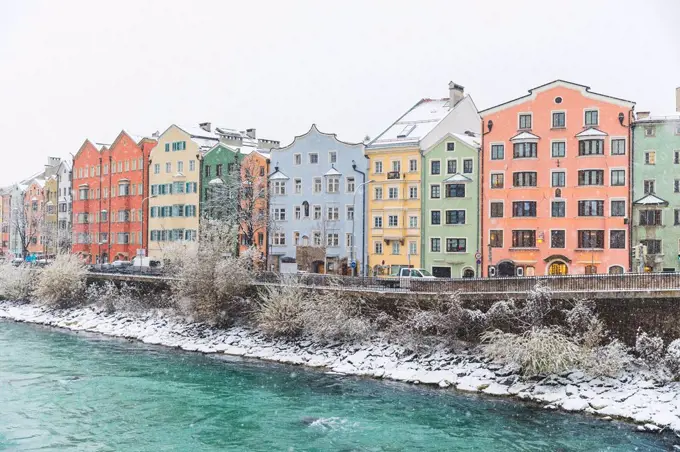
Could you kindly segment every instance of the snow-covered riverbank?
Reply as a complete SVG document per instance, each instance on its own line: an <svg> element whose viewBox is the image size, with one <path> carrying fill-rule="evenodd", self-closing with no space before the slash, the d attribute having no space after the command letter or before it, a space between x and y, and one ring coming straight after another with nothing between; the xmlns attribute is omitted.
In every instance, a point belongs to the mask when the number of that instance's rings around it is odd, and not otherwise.
<svg viewBox="0 0 680 452"><path fill-rule="evenodd" d="M478 392L495 396L511 396L540 403L549 409L561 409L569 411L582 411L605 417L616 417L630 419L640 424L639 429L653 431L668 428L680 433L680 383L662 383L646 372L626 373L618 379L606 378L591 378L578 371L531 381L522 381L514 369L488 362L468 351L452 354L441 351L424 356L416 356L386 342L373 342L366 344L345 344L319 345L307 340L294 341L272 340L259 333L241 328L225 330L214 329L202 324L188 323L174 316L161 312L107 314L104 310L92 307L53 311L41 306L0 301L0 318L48 325L78 331L88 331L205 353L221 353L297 365L327 368L338 373L383 378L414 383L437 385L443 388L451 387L461 391Z"/></svg>

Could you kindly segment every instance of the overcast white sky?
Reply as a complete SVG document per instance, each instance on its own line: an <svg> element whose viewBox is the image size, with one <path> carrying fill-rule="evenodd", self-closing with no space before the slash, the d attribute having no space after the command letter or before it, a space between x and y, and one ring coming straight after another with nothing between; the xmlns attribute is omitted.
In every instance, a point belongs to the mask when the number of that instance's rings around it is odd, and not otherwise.
<svg viewBox="0 0 680 452"><path fill-rule="evenodd" d="M636 101L638 110L651 110L657 114L674 112L674 88L680 85L680 0L575 0L555 2L545 0L395 1L345 0L341 2L250 1L57 1L0 0L0 171L0 185L11 183L41 169L48 155L67 157L77 151L85 137L109 143L122 128L141 135L164 129L172 123L189 124L206 121L232 128L256 127L261 137L279 139L284 145L315 122L323 132L336 132L342 140L357 141L377 134L421 97L447 97L449 79L465 86L480 109L523 95L530 88L558 78L589 85L593 90Z"/></svg>

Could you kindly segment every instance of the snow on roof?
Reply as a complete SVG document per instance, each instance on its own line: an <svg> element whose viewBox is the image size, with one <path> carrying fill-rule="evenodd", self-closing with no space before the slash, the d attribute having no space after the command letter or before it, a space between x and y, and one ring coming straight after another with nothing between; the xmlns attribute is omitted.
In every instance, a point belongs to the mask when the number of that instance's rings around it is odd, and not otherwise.
<svg viewBox="0 0 680 452"><path fill-rule="evenodd" d="M604 132L596 128L592 127L591 127L575 135L575 137L580 138L604 137L609 136Z"/></svg>
<svg viewBox="0 0 680 452"><path fill-rule="evenodd" d="M481 147L481 137L479 134L475 134L471 135L465 134L453 133L452 135L456 137L459 140L464 142L472 147L477 148Z"/></svg>
<svg viewBox="0 0 680 452"><path fill-rule="evenodd" d="M333 166L330 167L332 168L328 170L324 175L325 176L339 176L343 173L341 173Z"/></svg>
<svg viewBox="0 0 680 452"><path fill-rule="evenodd" d="M536 140L540 139L540 137L532 133L528 132L525 131L518 134L509 139L512 141L532 140Z"/></svg>
<svg viewBox="0 0 680 452"><path fill-rule="evenodd" d="M635 123L656 122L669 122L680 121L680 114L670 114L666 115L651 115L645 118L637 119L633 122Z"/></svg>
<svg viewBox="0 0 680 452"><path fill-rule="evenodd" d="M660 198L653 194L649 194L634 202L635 205L668 205L668 202Z"/></svg>
<svg viewBox="0 0 680 452"><path fill-rule="evenodd" d="M461 183L465 183L472 182L472 179L464 175L457 173L456 173L444 180L445 183L454 183L452 182Z"/></svg>
<svg viewBox="0 0 680 452"><path fill-rule="evenodd" d="M203 138L207 139L218 140L219 136L213 132L209 132L200 127L196 126L192 126L178 125L178 127L184 131L188 134L193 138Z"/></svg>
<svg viewBox="0 0 680 452"><path fill-rule="evenodd" d="M422 99L413 107L383 132L367 146L368 148L397 146L402 145L418 143L420 139L427 135L451 110L448 97L444 99Z"/></svg>
<svg viewBox="0 0 680 452"><path fill-rule="evenodd" d="M268 178L271 180L289 180L289 177L284 174L277 169L274 174L273 174Z"/></svg>

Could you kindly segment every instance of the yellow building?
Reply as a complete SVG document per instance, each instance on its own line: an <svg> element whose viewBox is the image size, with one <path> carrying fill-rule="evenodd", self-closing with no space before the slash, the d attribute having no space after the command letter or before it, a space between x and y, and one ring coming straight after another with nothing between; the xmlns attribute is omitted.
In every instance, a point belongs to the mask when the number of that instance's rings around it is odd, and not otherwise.
<svg viewBox="0 0 680 452"><path fill-rule="evenodd" d="M174 243L192 244L197 240L199 225L199 191L202 154L219 142L218 136L211 131L208 124L196 128L172 125L158 137L158 144L151 150L149 169L149 192L151 197L148 201L148 255L153 259L163 259L164 250Z"/></svg>
<svg viewBox="0 0 680 452"><path fill-rule="evenodd" d="M57 217L58 203L58 181L56 176L51 176L46 180L44 188L45 215L42 224L42 228L40 232L40 242L43 246L44 252L48 255L53 255L57 253L58 231Z"/></svg>
<svg viewBox="0 0 680 452"><path fill-rule="evenodd" d="M439 139L449 133L462 133L479 130L480 124L476 108L470 97L464 95L463 87L452 82L449 85L449 98L437 99L422 99L377 137L367 145L365 151L369 161L369 175L370 183L367 220L369 231L369 265L373 275L395 275L403 267L420 267L423 241L421 230L423 221L429 221L429 213L422 211L422 196L430 196L423 191L421 174L429 168L422 168L422 151L436 144Z"/></svg>

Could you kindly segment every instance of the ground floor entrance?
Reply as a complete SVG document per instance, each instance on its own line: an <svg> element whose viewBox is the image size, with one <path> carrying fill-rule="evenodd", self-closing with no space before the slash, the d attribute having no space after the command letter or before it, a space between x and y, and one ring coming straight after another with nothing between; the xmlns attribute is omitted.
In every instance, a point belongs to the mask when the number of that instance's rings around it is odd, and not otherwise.
<svg viewBox="0 0 680 452"><path fill-rule="evenodd" d="M451 278L451 267L433 266L432 269L432 275L439 278Z"/></svg>
<svg viewBox="0 0 680 452"><path fill-rule="evenodd" d="M567 275L568 273L568 269L567 264L561 261L554 261L549 265L548 270L548 275L555 276L563 275Z"/></svg>

